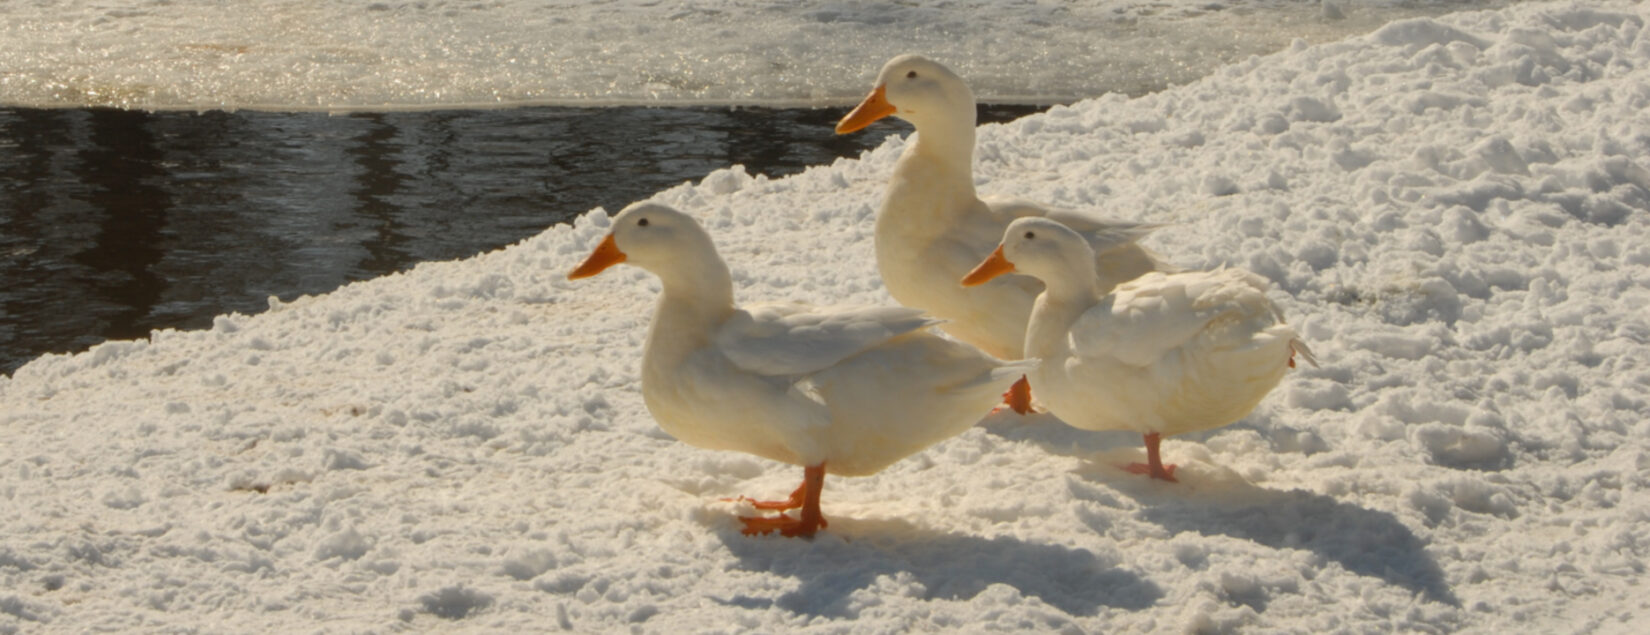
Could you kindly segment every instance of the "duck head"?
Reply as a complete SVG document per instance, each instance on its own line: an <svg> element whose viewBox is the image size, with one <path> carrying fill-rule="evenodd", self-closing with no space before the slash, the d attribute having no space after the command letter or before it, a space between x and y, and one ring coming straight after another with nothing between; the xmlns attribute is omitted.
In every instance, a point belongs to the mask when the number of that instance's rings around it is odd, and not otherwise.
<svg viewBox="0 0 1650 635"><path fill-rule="evenodd" d="M1094 252L1083 236L1059 222L1041 217L1023 217L1008 224L1002 241L995 251L961 280L963 286L976 286L1006 273L1022 273L1042 280L1051 292L1066 287L1091 289L1095 286Z"/></svg>
<svg viewBox="0 0 1650 635"><path fill-rule="evenodd" d="M908 54L894 58L885 64L878 76L874 90L835 127L840 135L858 131L887 116L892 115L909 121L920 130L963 126L972 131L976 118L974 96L964 80L944 66L919 55Z"/></svg>
<svg viewBox="0 0 1650 635"><path fill-rule="evenodd" d="M613 217L611 230L581 265L566 275L571 280L591 277L621 262L637 266L660 277L667 289L673 287L717 285L731 286L731 279L707 232L691 217L666 205L650 202L632 204Z"/></svg>

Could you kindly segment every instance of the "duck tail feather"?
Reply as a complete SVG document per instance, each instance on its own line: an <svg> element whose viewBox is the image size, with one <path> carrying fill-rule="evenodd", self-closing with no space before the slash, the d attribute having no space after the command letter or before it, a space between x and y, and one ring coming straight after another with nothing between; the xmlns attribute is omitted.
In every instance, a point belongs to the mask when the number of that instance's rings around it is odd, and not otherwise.
<svg viewBox="0 0 1650 635"><path fill-rule="evenodd" d="M1298 338L1294 338L1289 341L1292 360L1294 355L1299 355L1315 368L1320 367L1316 357L1304 341Z"/></svg>

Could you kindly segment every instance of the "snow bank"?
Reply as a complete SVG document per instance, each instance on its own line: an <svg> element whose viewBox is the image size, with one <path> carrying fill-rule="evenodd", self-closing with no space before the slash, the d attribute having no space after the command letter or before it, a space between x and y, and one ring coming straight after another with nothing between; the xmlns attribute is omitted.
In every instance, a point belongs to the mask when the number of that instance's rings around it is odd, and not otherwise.
<svg viewBox="0 0 1650 635"><path fill-rule="evenodd" d="M1077 432L1048 417L997 417L871 478L829 480L824 500L831 527L813 541L741 537L728 496L789 493L800 470L673 442L651 422L637 394L638 354L657 284L630 267L574 284L562 278L606 230L600 212L508 248L218 320L210 331L169 332L32 362L0 385L0 632L115 630L789 630L894 632L921 629L1080 631L1628 631L1645 618L1644 568L1650 544L1650 170L1650 10L1626 3L1599 10L1559 4L1396 22L1365 37L1248 60L1188 86L1139 99L1101 98L981 131L980 189L1172 224L1149 242L1185 266L1243 265L1265 276L1324 364L1298 370L1243 423L1165 444L1182 466L1180 486L1149 482L1112 467L1140 456L1133 435ZM725 169L657 196L698 216L717 237L743 298L883 303L869 241L874 210L900 140L865 155L777 181Z"/></svg>

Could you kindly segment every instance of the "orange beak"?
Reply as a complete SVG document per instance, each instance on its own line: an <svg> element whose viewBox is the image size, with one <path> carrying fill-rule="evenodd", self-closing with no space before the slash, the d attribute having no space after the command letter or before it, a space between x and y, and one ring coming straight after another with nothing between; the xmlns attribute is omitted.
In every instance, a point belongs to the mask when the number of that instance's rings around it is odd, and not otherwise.
<svg viewBox="0 0 1650 635"><path fill-rule="evenodd" d="M885 85L880 85L838 123L834 131L838 134L846 134L858 131L883 118L894 113L896 108L886 100L885 91Z"/></svg>
<svg viewBox="0 0 1650 635"><path fill-rule="evenodd" d="M1000 244L988 258L979 264L960 281L963 286L977 286L1001 275L1015 271L1015 266L1007 260L1003 253L1003 249Z"/></svg>
<svg viewBox="0 0 1650 635"><path fill-rule="evenodd" d="M584 262L566 276L571 280L581 279L593 276L612 266L626 261L627 257L616 245L613 234L609 233Z"/></svg>

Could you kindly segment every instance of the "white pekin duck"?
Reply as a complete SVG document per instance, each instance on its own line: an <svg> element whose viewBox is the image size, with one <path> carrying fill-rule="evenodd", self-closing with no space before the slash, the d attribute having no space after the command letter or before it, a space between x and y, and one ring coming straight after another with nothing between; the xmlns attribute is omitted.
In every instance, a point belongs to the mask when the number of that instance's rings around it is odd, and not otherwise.
<svg viewBox="0 0 1650 635"><path fill-rule="evenodd" d="M874 90L835 127L838 134L855 132L890 114L913 123L917 135L896 164L877 219L874 233L878 268L887 290L899 303L926 311L947 321L941 329L1000 358L1024 358L1022 348L1033 301L1043 286L1036 279L1011 275L974 290L964 290L955 283L999 240L1006 225L1017 217L1052 217L1080 231L1097 254L1094 266L1103 285L1114 285L1151 271L1170 269L1137 242L1156 225L1111 220L1072 210L1052 209L1024 200L977 197L971 169L975 144L976 104L967 83L944 66L918 55L904 55L890 60L879 73ZM1004 400L1021 415L1030 409L1029 387L1022 380Z"/></svg>
<svg viewBox="0 0 1650 635"><path fill-rule="evenodd" d="M1148 463L1127 465L1129 471L1173 482L1175 465L1163 465L1158 448L1163 436L1220 427L1245 417L1279 382L1298 354L1316 366L1315 358L1265 294L1269 284L1258 275L1237 269L1167 274L1155 271L1107 292L1089 265L1094 256L1085 237L1049 218L1023 218L1010 223L998 248L963 279L963 285L978 285L1005 273L1018 272L1041 279L1046 286L1032 312L1025 345L1026 353L1042 361L1029 375L1044 406L1069 425L1087 430L1133 430L1144 434Z"/></svg>
<svg viewBox="0 0 1650 635"><path fill-rule="evenodd" d="M928 446L967 430L989 411L1003 390L1036 364L1032 362L1003 362L964 344L927 331L936 321L917 310L900 307L812 307L794 302L735 306L730 272L707 234L693 218L661 204L636 203L614 217L612 230L568 279L588 278L617 263L635 264L661 278L662 288L642 358L641 391L648 410L665 431L687 444L710 449L734 450L805 467L804 483L786 500L755 503L758 509L781 511L778 517L741 517L746 535L777 531L786 536L810 536L826 524L818 505L825 475L868 476ZM782 512L801 507L798 519Z"/></svg>

